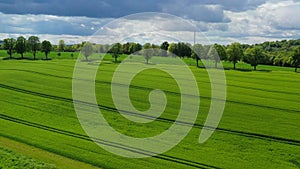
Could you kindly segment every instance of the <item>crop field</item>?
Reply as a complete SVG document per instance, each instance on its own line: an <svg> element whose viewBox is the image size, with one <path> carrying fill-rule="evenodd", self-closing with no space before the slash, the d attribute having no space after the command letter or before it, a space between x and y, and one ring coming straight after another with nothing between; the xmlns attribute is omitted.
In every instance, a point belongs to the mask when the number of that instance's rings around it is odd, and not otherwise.
<svg viewBox="0 0 300 169"><path fill-rule="evenodd" d="M20 143L54 154L65 157L59 159L60 163L54 160L53 165L59 168L68 168L60 164L67 159L85 163L86 166L104 168L241 168L300 168L300 73L293 73L293 68L288 68L268 66L258 66L258 71L252 71L249 65L241 63L237 64L238 70L231 70L232 64L224 62L227 85L227 95L225 111L218 127L210 139L203 144L199 144L198 139L209 110L211 98L211 87L206 68L196 68L193 60L185 59L185 62L189 64L198 84L200 93L200 108L196 122L189 134L176 146L166 153L147 158L135 159L118 156L108 152L97 145L86 135L77 118L74 108L72 97L72 77L76 60L71 58L70 53L62 53L62 59L53 54L53 60L0 60L0 137ZM105 56L104 60L99 67L96 82L96 95L99 106L109 124L121 133L136 137L147 137L157 135L170 127L176 118L180 107L180 91L174 79L166 73L155 69L149 69L141 72L134 78L130 87L130 98L133 105L139 110L147 110L150 106L148 96L152 89L158 89L164 90L168 100L167 106L163 114L153 122L144 124L135 123L124 118L117 112L111 97L111 82L113 74L119 64L112 62L111 56ZM96 60L84 63L88 66L92 67L98 64ZM36 156L31 151L31 155L38 160L47 161ZM40 59L45 56L38 54ZM0 147L6 145L0 142ZM0 155L4 151L0 148ZM120 60L126 56L121 56Z"/></svg>

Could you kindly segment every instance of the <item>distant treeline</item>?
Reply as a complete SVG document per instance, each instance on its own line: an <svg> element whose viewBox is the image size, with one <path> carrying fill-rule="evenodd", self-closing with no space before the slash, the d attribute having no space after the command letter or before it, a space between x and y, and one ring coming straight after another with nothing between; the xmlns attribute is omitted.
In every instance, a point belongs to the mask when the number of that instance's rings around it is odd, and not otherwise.
<svg viewBox="0 0 300 169"><path fill-rule="evenodd" d="M145 56L146 62L147 64L152 56L159 56L168 57L166 56L185 58L192 58L196 60L198 66L198 61L207 59L215 61L215 68L219 62L223 60L232 62L234 66L234 70L237 62L242 61L251 64L255 69L258 64L295 67L295 72L300 64L300 39L296 40L286 40L271 42L266 42L254 45L242 44L236 42L226 46L217 44L211 45L191 44L182 42L174 43L164 42L160 45L147 43L146 44L132 43L134 42L122 44L118 43L110 45L108 44L94 44L87 42L83 42L80 44L66 45L63 39L59 41L58 45L52 45L49 41L45 40L41 43L38 37L32 36L27 39L21 36L16 39L10 38L3 40L0 46L0 49L5 49L10 57L11 57L13 53L19 53L22 58L24 53L29 51L33 53L34 59L37 51L41 51L45 53L46 59L49 52L53 51L64 52L77 52L81 51L87 60L92 53L111 53L116 62L120 54L131 54L136 53Z"/></svg>

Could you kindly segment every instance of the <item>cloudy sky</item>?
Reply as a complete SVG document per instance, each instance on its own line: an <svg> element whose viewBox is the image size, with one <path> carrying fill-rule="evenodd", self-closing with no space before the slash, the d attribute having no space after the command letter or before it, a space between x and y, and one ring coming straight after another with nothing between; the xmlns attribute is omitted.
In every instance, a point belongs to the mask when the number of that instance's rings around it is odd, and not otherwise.
<svg viewBox="0 0 300 169"><path fill-rule="evenodd" d="M0 39L11 37L37 35L42 39L47 39L56 44L60 39L64 39L68 43L79 43L87 39L96 32L101 35L103 43L109 43L108 39L116 38L116 33L126 41L138 41L141 43L148 41L155 43L160 43L165 39L160 36L152 34L150 28L155 32L176 36L176 39L183 40L192 43L193 39L193 30L188 27L186 23L175 17L170 16L174 15L181 18L197 26L197 31L202 32L197 35L197 42L202 43L206 42L227 44L236 41L243 43L257 43L269 40L296 39L300 38L300 0L163 0L88 0L7 0L0 0ZM170 17L164 17L164 15L157 15L150 13L143 15L138 14L139 17L131 18L125 16L144 12L168 13ZM118 23L113 26L107 26L107 24L112 25L111 22L116 22L116 18ZM201 36L205 36L208 40L201 40ZM124 16L126 19L117 19ZM114 36L110 35L113 31ZM143 34L146 30L149 32Z"/></svg>

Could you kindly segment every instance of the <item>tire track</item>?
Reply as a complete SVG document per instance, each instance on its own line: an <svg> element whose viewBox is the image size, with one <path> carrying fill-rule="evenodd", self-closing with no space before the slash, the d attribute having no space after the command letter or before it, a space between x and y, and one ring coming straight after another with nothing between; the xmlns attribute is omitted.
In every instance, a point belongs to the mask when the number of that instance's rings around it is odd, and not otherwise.
<svg viewBox="0 0 300 169"><path fill-rule="evenodd" d="M1 84L0 83L0 87L3 88L17 92L23 93L31 95L49 99L62 101L64 102L73 103L75 102L89 106L96 107L102 110L111 111L109 112L120 113L118 112L120 111L115 108L98 104L97 105L90 103L82 101L56 96L40 93L26 90L13 87ZM300 140L289 139L280 137L266 135L262 134L247 132L222 128L217 127L216 130L219 131L228 133L241 136L260 139L265 140L283 143L293 145L300 146ZM143 114L140 114L123 110L119 110L125 113L134 116L150 119L155 119L158 121L171 123L175 123L175 120L160 117L156 118L156 117ZM193 124L186 122L180 121L176 121L177 124L183 125L187 125L195 127L202 129L202 128L207 129L212 129L212 127L199 124Z"/></svg>
<svg viewBox="0 0 300 169"><path fill-rule="evenodd" d="M2 114L0 114L0 119L6 120L12 122L28 126L44 130L71 137L88 141L93 142L93 141L104 145L122 149L128 151L140 154L146 155L150 155L154 153L154 152L147 151L140 149L119 144L96 138L91 138L85 135L80 134L48 126L32 122L27 121L12 117ZM167 155L160 154L152 157L157 159L164 160L192 167L199 168L207 169L212 168L220 169L221 168L210 165L185 159Z"/></svg>
<svg viewBox="0 0 300 169"><path fill-rule="evenodd" d="M256 104L252 103L247 103L238 101L230 100L226 99L226 102L231 103L233 103L243 105L252 106L269 109L282 111L287 112L296 113L300 113L300 110L294 110L283 108L269 106ZM9 69L0 69L1 70L12 70L21 71L38 74L46 76L72 80L75 78L55 75L28 70ZM109 85L113 84L116 85L127 87L127 85L117 83L113 83L105 81L100 80L96 80L94 81L90 81L92 82L105 84ZM153 88L143 87L130 84L129 87L137 89L153 91ZM210 100L212 99L211 97L203 96L190 95L182 94L189 97L199 97L202 99ZM169 94L173 94L178 96L182 95L179 93L165 90L163 91ZM270 90L265 90L268 92L283 93L287 94L291 94L291 92L278 92ZM91 80L80 79L74 79L76 80L89 81ZM230 85L236 87L248 89L240 86ZM216 100L225 101L216 98L212 98ZM250 89L259 90L261 89L250 88ZM293 95L299 96L298 95L298 94L293 93ZM261 91L263 91L262 88Z"/></svg>

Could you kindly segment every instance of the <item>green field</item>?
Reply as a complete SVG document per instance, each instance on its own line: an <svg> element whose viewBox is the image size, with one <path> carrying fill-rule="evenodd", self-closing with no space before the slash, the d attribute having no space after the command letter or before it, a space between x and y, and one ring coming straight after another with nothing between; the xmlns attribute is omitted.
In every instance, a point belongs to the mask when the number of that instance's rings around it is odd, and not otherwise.
<svg viewBox="0 0 300 169"><path fill-rule="evenodd" d="M294 73L292 68L265 66L259 66L257 71L251 71L251 66L241 63L236 66L241 70L231 70L232 65L224 62L227 81L227 100L224 115L219 126L211 138L203 144L198 143L199 134L208 112L210 104L211 90L210 83L207 72L204 68L196 68L193 60L185 59L196 78L201 95L201 101L199 113L196 124L186 138L178 145L166 153L149 158L137 159L124 158L110 153L99 147L87 137L80 125L73 107L72 96L72 77L75 60L68 58L68 54L63 54L65 59L55 59L47 61L41 60L34 61L30 60L0 60L0 76L1 80L0 87L1 102L0 123L0 136L12 140L29 145L33 147L102 168L300 168L300 74ZM180 99L178 87L173 79L167 74L158 70L146 70L137 75L132 82L130 93L132 103L138 110L145 110L149 109L148 95L151 89L156 89L158 83L160 89L164 90L168 99L168 105L162 116L155 121L148 124L136 124L125 119L116 112L111 96L110 83L114 71L119 64L111 63L112 57L106 57L104 62L100 66L96 82L97 99L100 108L109 107L102 110L105 117L114 128L120 132L129 136L144 137L153 136L167 129L177 117ZM87 66L95 66L96 61L86 62Z"/></svg>
<svg viewBox="0 0 300 169"><path fill-rule="evenodd" d="M20 154L17 154L4 148L0 147L0 159L1 163L0 164L0 168L6 169L15 168L29 168L36 169L41 168L56 169L56 167L52 165L46 164L31 158L29 158Z"/></svg>

